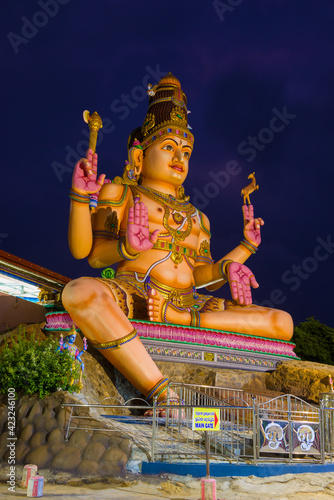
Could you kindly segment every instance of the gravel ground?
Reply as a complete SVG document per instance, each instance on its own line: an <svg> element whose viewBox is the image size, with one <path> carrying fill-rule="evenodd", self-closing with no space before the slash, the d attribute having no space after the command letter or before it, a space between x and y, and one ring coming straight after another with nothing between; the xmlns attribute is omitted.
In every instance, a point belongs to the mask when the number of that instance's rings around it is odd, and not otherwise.
<svg viewBox="0 0 334 500"><path fill-rule="evenodd" d="M45 479L43 498L50 500L72 500L76 498L83 500L105 500L109 499L144 500L168 499L173 500L196 500L200 498L200 479L189 476L181 476L165 474L158 476L147 476L139 474L128 474L125 478L111 479L106 478L102 481L95 477L78 478L68 473L61 472L57 473L46 469L39 472ZM334 499L334 473L308 473L304 474L288 474L263 478L253 476L247 477L234 477L216 478L218 499L224 500L237 500L241 499L254 500L302 500L325 500ZM3 467L0 471L0 498L13 499L26 498L26 491L19 486L18 481L14 492L8 490L6 483L5 471ZM22 467L17 466L17 480L21 478Z"/></svg>

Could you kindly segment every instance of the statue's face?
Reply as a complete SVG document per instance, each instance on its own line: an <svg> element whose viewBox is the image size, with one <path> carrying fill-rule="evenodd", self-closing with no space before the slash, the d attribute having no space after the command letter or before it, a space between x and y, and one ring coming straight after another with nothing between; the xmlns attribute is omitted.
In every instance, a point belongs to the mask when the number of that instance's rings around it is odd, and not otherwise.
<svg viewBox="0 0 334 500"><path fill-rule="evenodd" d="M147 148L143 161L141 174L143 178L156 181L160 181L177 187L182 185L187 176L189 160L192 152L192 143L175 135L166 135Z"/></svg>

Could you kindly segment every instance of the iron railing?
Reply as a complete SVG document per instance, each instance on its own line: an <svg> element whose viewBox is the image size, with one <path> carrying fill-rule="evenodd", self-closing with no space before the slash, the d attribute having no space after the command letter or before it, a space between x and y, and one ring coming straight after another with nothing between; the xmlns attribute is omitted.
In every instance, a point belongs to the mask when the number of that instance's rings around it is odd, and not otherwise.
<svg viewBox="0 0 334 500"><path fill-rule="evenodd" d="M113 404L88 403L64 404L70 411L69 419L66 427L66 440L72 430L83 429L93 432L123 432L142 448L150 461L162 460L203 459L205 455L205 434L198 430L193 430L192 424L194 408L212 408L219 410L220 424L220 431L208 432L210 457L213 460L233 462L237 464L241 461L253 462L278 460L287 462L304 461L315 463L334 460L334 406L321 403L319 408L291 395L284 395L274 398L266 396L253 396L241 390L235 389L197 385L171 383L168 388L167 400L162 404L158 405L156 400L151 407L146 402L138 404L139 400L125 402L117 401ZM130 416L135 410L143 410L143 403L151 416Z"/></svg>

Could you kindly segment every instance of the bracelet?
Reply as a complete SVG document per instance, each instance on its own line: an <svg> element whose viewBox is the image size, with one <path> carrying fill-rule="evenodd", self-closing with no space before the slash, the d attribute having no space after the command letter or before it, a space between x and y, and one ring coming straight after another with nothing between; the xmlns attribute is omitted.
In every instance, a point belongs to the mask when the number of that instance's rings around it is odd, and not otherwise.
<svg viewBox="0 0 334 500"><path fill-rule="evenodd" d="M132 255L127 252L124 245L124 237L123 237L118 241L117 248L118 252L121 257L125 260L135 260L138 258L139 254L139 253Z"/></svg>
<svg viewBox="0 0 334 500"><path fill-rule="evenodd" d="M258 248L259 247L257 247L248 241L244 239L243 241L240 241L241 246L242 245L252 253L255 254L257 252Z"/></svg>
<svg viewBox="0 0 334 500"><path fill-rule="evenodd" d="M228 281L228 278L226 274L226 269L227 265L234 262L234 261L230 259L226 259L221 262L219 266L219 271L222 278L226 281Z"/></svg>
<svg viewBox="0 0 334 500"><path fill-rule="evenodd" d="M74 191L73 189L70 189L69 196L71 199L77 202L84 204L89 204L90 202L90 196L88 195L83 195Z"/></svg>

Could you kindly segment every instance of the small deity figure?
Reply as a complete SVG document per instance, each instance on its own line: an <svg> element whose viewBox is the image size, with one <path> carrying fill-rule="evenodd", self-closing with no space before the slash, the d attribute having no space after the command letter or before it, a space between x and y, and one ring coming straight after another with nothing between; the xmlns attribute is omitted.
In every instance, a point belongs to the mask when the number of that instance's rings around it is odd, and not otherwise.
<svg viewBox="0 0 334 500"><path fill-rule="evenodd" d="M94 346L151 402L155 395L159 401L166 399L166 388L168 383L145 349L129 320L134 319L216 329L277 339L289 340L294 329L290 315L283 311L252 305L251 287L259 287L256 279L244 262L257 251L261 241L261 228L264 220L254 217L253 205L243 204L244 238L238 246L214 262L210 252L210 226L208 217L190 203L184 192L183 183L188 175L189 163L194 144L194 137L188 125L187 100L178 79L169 73L155 86L149 88L149 107L143 124L131 133L128 142L128 159L122 176L106 183L104 174L97 176L97 155L89 148L87 157L77 162L73 173L69 230L69 244L73 256L78 259L87 258L93 268L104 268L117 263L118 267L115 279L85 277L73 280L64 288L62 300L72 319ZM224 300L211 295L198 293L198 289L205 287L212 292L227 283L231 286L232 300ZM99 193L97 206L92 214L89 208L90 196Z"/></svg>
<svg viewBox="0 0 334 500"><path fill-rule="evenodd" d="M63 335L61 333L59 341L59 345L56 350L58 352L64 352L65 350L69 351L73 358L73 362L72 369L73 369L76 361L80 362L80 368L79 387L82 388L82 373L84 369L84 364L81 358L82 354L86 351L88 346L87 341L85 337L83 339L83 349L80 351L74 344L76 337L76 333L74 324L71 329L71 333L63 339ZM72 377L71 384L73 384L74 380Z"/></svg>

